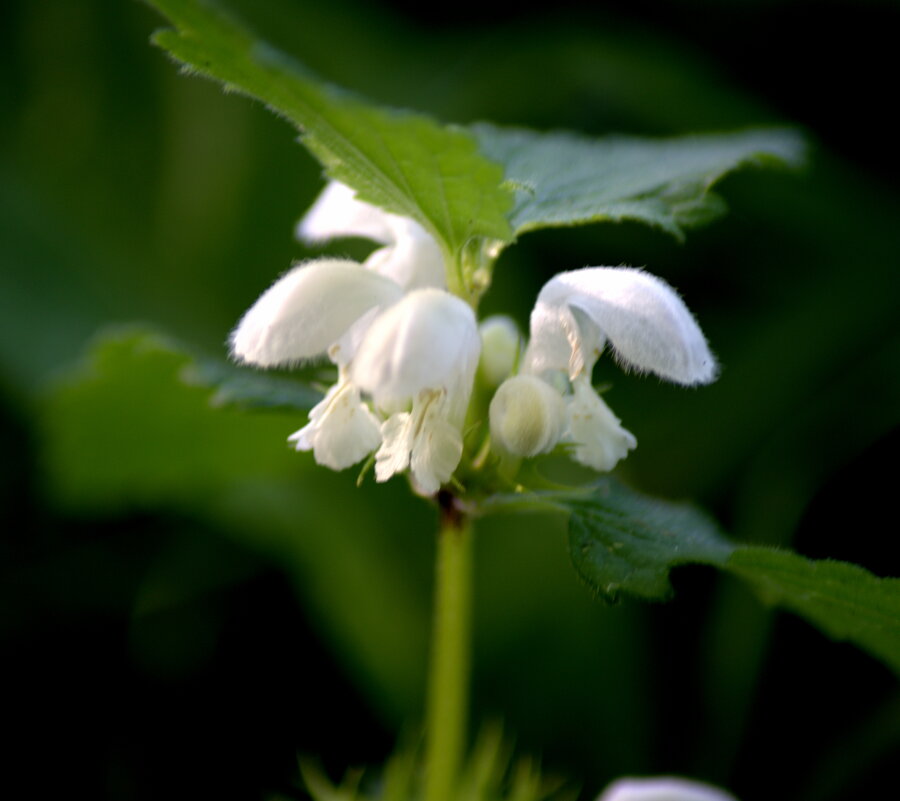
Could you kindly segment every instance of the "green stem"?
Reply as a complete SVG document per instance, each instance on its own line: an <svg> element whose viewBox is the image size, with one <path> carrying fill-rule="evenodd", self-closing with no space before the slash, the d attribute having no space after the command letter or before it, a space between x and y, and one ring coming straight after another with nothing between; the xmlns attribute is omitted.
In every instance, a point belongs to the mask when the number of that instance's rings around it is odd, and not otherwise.
<svg viewBox="0 0 900 801"><path fill-rule="evenodd" d="M427 703L425 801L453 801L465 750L469 697L469 664L471 629L471 594L472 528L468 518L453 506L455 500L451 498L442 507L441 527L438 536L436 560L434 623Z"/></svg>

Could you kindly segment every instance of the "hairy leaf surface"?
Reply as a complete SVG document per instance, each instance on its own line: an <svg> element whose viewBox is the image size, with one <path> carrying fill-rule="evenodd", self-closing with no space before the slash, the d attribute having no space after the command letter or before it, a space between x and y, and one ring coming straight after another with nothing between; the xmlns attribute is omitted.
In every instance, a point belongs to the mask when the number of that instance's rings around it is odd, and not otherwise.
<svg viewBox="0 0 900 801"><path fill-rule="evenodd" d="M708 134L665 139L618 136L592 138L564 131L542 133L481 123L471 127L485 155L504 165L506 179L516 190L516 200L509 219L516 234L536 229L606 221L636 220L661 228L681 239L686 228L709 221L724 211L724 201L709 189L726 173L746 165L798 166L803 160L803 142L798 133L785 129L764 129L722 134Z"/></svg>

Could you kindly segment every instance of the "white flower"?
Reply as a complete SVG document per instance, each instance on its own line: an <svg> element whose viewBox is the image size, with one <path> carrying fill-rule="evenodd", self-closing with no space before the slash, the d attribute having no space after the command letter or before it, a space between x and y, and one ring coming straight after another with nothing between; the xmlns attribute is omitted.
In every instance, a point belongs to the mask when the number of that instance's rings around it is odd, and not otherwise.
<svg viewBox="0 0 900 801"><path fill-rule="evenodd" d="M449 479L460 460L463 447L461 430L464 422L480 350L480 341L473 312L465 302L442 290L421 288L410 293L374 320L350 368L353 382L371 395L377 408L391 414L381 428L383 442L376 455L376 479L381 482L409 467L419 488L427 494L434 493Z"/></svg>
<svg viewBox="0 0 900 801"><path fill-rule="evenodd" d="M607 345L622 366L654 373L665 379L685 385L708 383L715 378L717 366L699 327L678 294L662 280L638 269L595 267L558 274L541 289L530 322L530 341L524 357L524 371L552 382L562 373L571 381L572 393L566 397L567 423L561 438L575 444L573 455L576 460L599 471L609 471L638 443L590 385L593 366Z"/></svg>
<svg viewBox="0 0 900 801"><path fill-rule="evenodd" d="M442 288L446 287L446 275L443 255L436 241L420 224L408 218L388 213L377 207L356 199L353 189L337 181L331 181L317 199L309 211L297 225L296 237L309 244L316 244L340 237L359 237L369 239L385 246L374 251L366 260L364 266L393 280L406 290L428 287Z"/></svg>
<svg viewBox="0 0 900 801"><path fill-rule="evenodd" d="M675 777L660 777L658 778L623 778L612 783L596 801L738 801L733 795L711 785Z"/></svg>
<svg viewBox="0 0 900 801"><path fill-rule="evenodd" d="M439 289L418 289L407 293L394 281L355 262L325 258L294 268L262 295L241 320L230 338L232 354L237 361L264 367L289 365L327 354L339 367L339 381L311 411L308 424L288 438L298 450L312 450L317 462L337 470L351 466L376 449L376 480L384 481L409 467L422 492L433 493L451 476L462 455L462 428L481 346L472 310L461 300ZM360 396L365 391L387 418L383 423Z"/></svg>
<svg viewBox="0 0 900 801"><path fill-rule="evenodd" d="M326 354L340 369L340 380L311 411L308 424L288 438L299 451L312 450L318 463L339 471L355 464L381 444L380 422L362 401L358 388L348 379L347 368L369 327L379 312L397 302L403 295L402 289L393 281L349 260L323 259L295 267L265 292L242 318L230 338L232 355L237 361L263 367L288 366Z"/></svg>

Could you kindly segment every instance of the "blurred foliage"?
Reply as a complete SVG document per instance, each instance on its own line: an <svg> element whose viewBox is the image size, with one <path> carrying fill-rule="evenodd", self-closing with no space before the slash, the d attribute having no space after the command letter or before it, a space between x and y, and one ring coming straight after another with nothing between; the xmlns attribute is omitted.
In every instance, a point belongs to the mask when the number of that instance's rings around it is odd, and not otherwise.
<svg viewBox="0 0 900 801"><path fill-rule="evenodd" d="M334 474L285 449L284 438L304 421L286 402L269 415L206 414L207 388L177 381L183 364L124 334L106 364L139 350L151 369L128 383L80 360L97 332L111 324L141 321L218 358L228 332L250 302L296 259L314 255L290 239L294 223L321 187L320 171L283 121L207 82L185 79L147 40L162 21L149 7L112 0L17 2L0 10L0 89L5 123L0 133L0 435L3 441L0 621L8 686L15 688L7 720L16 735L7 782L24 779L35 793L71 792L112 799L297 796L296 751L318 755L332 776L351 763L376 764L420 711L429 608L433 511L399 483L355 488L355 473ZM896 6L885 3L613 3L586 13L565 2L537 11L461 3L428 13L422 6L241 0L232 5L266 37L328 78L387 104L420 109L444 119L653 135L800 122L818 144L807 175L740 174L718 185L732 213L681 244L632 224L527 234L501 257L484 312L512 310L523 324L539 286L555 271L591 264L645 264L684 294L725 366L718 384L695 392L668 387L599 364L595 379L612 383L612 402L642 444L619 471L625 480L652 493L706 504L736 539L856 562L878 575L898 575L892 527L900 383L897 158L888 118ZM501 715L523 751L584 782L584 799L623 772L679 772L727 786L741 799L769 798L774 776L784 797L821 801L867 797L886 779L900 746L900 702L891 672L852 646L835 644L801 621L769 612L734 581L697 566L677 569L672 604L596 607L569 567L564 520L549 516L490 518L478 528L474 720ZM108 459L64 469L83 441L104 444ZM63 408L81 415L78 430L60 430ZM330 250L359 257L363 245L350 242Z"/></svg>
<svg viewBox="0 0 900 801"><path fill-rule="evenodd" d="M504 740L501 727L495 723L483 727L472 748L472 753L463 768L460 783L454 796L455 801L570 801L577 797L577 788L558 777L542 777L539 763L529 758L513 758L511 745ZM358 771L348 772L340 784L335 784L308 760L301 760L301 770L305 787L314 801L363 801L368 798L390 801L405 801L424 797L421 750L404 743L386 763L382 772L373 779Z"/></svg>

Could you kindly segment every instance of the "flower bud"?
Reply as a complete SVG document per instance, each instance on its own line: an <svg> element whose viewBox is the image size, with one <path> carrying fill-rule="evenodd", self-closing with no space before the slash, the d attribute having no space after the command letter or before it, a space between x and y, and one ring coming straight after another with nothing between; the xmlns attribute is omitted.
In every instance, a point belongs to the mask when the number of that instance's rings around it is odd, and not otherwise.
<svg viewBox="0 0 900 801"><path fill-rule="evenodd" d="M520 375L509 378L500 385L491 402L489 411L491 435L494 443L510 454L526 458L551 451L561 437L565 423L565 405L559 393L543 380L531 375Z"/></svg>
<svg viewBox="0 0 900 801"><path fill-rule="evenodd" d="M486 318L479 326L482 348L478 371L480 380L492 390L497 387L512 374L521 346L521 337L515 323L511 318L501 315Z"/></svg>

